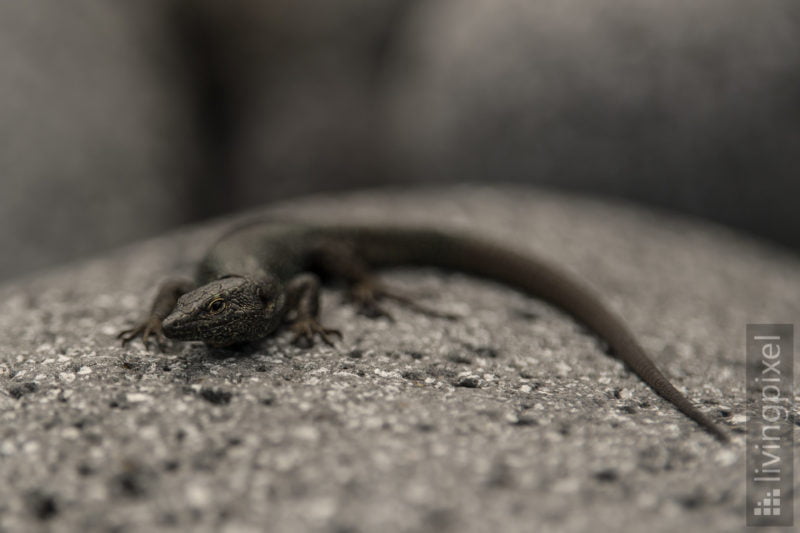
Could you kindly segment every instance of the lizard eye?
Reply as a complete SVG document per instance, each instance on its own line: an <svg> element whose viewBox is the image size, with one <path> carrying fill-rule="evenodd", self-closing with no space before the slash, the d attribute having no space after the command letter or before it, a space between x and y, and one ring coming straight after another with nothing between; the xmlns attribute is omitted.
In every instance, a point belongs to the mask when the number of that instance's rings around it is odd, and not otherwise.
<svg viewBox="0 0 800 533"><path fill-rule="evenodd" d="M209 302L207 306L207 311L212 314L216 314L220 312L225 309L226 303L224 299L220 298L216 298Z"/></svg>

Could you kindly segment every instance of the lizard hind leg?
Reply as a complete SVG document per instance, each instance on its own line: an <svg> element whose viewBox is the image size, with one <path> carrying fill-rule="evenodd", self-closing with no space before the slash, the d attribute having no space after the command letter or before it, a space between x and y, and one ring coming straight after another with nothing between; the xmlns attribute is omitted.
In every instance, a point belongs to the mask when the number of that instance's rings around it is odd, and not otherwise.
<svg viewBox="0 0 800 533"><path fill-rule="evenodd" d="M386 318L392 321L392 317L382 304L385 300L391 300L413 311L429 316L454 320L457 316L439 311L417 303L419 298L388 287L374 275L370 266L359 254L356 246L346 241L341 242L331 242L320 245L313 256L312 261L315 270L335 278L344 280L348 285L347 298L356 305L358 313L371 318Z"/></svg>
<svg viewBox="0 0 800 533"><path fill-rule="evenodd" d="M428 307L419 303L415 297L398 290L389 287L376 278L370 276L351 285L349 292L349 298L357 305L359 313L371 318L377 318L384 317L393 321L393 316L382 306L381 301L391 300L410 310L427 316L452 320L459 317Z"/></svg>

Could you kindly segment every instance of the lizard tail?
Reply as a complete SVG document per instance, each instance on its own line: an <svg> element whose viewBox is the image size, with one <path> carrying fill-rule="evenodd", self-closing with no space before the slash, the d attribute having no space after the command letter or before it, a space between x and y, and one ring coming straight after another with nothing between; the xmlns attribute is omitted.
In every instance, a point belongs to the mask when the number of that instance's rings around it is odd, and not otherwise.
<svg viewBox="0 0 800 533"><path fill-rule="evenodd" d="M524 254L482 239L426 229L391 228L361 229L355 230L356 244L369 263L387 266L409 264L426 265L454 270L502 282L548 302L562 309L579 320L608 343L614 356L623 362L658 394L722 442L730 440L725 433L676 389L655 365L623 321L599 299L590 288L567 273L545 261L529 254Z"/></svg>

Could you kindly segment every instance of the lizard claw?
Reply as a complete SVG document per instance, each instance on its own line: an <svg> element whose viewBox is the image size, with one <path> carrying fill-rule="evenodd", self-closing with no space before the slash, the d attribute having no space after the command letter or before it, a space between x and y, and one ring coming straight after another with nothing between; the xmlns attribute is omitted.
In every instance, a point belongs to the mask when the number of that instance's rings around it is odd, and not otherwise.
<svg viewBox="0 0 800 533"><path fill-rule="evenodd" d="M373 281L366 281L355 284L349 292L349 299L356 305L358 313L371 319L385 318L393 322L394 320L391 314L380 304L380 300L384 297L385 288Z"/></svg>
<svg viewBox="0 0 800 533"><path fill-rule="evenodd" d="M329 346L335 346L331 337L335 336L341 339L343 334L337 329L324 328L315 318L306 318L297 320L291 324L290 328L294 335L292 341L293 344L307 348L313 346L315 337L319 337L323 342Z"/></svg>
<svg viewBox="0 0 800 533"><path fill-rule="evenodd" d="M124 346L136 338L140 336L146 349L150 349L150 339L154 336L156 345L159 351L164 351L164 346L167 341L166 337L163 332L161 320L152 317L132 328L121 331L116 337L121 340L122 346Z"/></svg>
<svg viewBox="0 0 800 533"><path fill-rule="evenodd" d="M357 313L372 319L384 318L391 322L395 322L393 315L375 300L358 302L357 307Z"/></svg>

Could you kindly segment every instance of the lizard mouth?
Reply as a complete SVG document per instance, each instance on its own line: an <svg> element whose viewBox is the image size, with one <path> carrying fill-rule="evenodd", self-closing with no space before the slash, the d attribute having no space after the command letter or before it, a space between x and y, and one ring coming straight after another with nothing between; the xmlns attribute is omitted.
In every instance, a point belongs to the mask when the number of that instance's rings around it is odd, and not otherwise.
<svg viewBox="0 0 800 533"><path fill-rule="evenodd" d="M162 323L162 328L165 335L169 338L181 341L198 340L194 334L194 328L191 327L191 318L187 315L180 313L172 313L165 318Z"/></svg>
<svg viewBox="0 0 800 533"><path fill-rule="evenodd" d="M173 312L162 321L162 329L165 336L175 341L201 341L211 346L221 347L241 342L242 338L230 340L231 324L230 320L222 324L209 324L188 314L180 312Z"/></svg>

